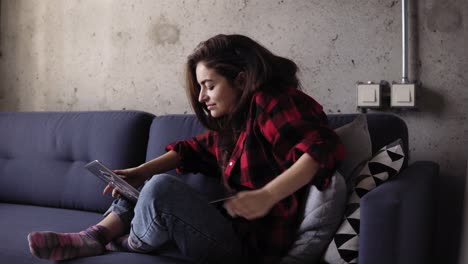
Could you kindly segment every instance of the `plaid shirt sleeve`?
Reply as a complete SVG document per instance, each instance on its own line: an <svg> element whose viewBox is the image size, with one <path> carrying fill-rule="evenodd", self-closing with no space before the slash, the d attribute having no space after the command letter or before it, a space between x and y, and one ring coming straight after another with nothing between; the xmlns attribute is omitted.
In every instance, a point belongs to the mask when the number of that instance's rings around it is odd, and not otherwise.
<svg viewBox="0 0 468 264"><path fill-rule="evenodd" d="M299 90L292 88L287 93L288 96L277 96L265 95L257 96L257 120L260 130L267 141L271 143L273 152L276 159L283 169L287 169L299 159L304 153L308 153L311 157L319 163L320 169L314 178L312 183L320 189L325 189L328 185L333 172L339 162L345 155L345 150L339 138L332 129L328 127L327 117L322 110L322 106L313 99Z"/></svg>
<svg viewBox="0 0 468 264"><path fill-rule="evenodd" d="M176 170L179 173L186 173L190 172L197 173L202 173L208 176L219 176L213 173L218 171L217 170L218 165L216 157L218 136L215 132L206 132L206 133L198 135L188 140L178 141L167 145L165 149L168 151L172 150L178 153L181 158L180 164Z"/></svg>

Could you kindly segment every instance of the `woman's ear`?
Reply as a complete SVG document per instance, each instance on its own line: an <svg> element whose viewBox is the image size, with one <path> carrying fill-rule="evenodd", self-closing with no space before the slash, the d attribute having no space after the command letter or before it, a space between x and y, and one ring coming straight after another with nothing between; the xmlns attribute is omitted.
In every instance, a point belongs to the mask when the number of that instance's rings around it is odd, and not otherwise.
<svg viewBox="0 0 468 264"><path fill-rule="evenodd" d="M245 85L246 77L246 76L245 72L241 71L242 72L239 72L235 79L235 83L237 86L241 86Z"/></svg>

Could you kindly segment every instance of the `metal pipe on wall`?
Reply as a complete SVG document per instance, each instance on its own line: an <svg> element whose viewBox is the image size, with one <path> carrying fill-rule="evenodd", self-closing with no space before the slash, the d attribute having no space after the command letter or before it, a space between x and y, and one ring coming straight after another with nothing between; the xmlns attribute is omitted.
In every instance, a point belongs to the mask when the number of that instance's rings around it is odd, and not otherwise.
<svg viewBox="0 0 468 264"><path fill-rule="evenodd" d="M402 83L405 84L409 82L408 79L408 31L407 22L408 18L407 9L407 0L402 0L402 31Z"/></svg>

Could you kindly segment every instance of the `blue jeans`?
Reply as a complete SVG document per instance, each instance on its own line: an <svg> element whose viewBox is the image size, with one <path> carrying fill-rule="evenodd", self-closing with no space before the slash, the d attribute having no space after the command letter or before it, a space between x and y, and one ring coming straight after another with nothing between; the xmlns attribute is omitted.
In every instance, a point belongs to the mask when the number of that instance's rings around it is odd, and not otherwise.
<svg viewBox="0 0 468 264"><path fill-rule="evenodd" d="M171 243L175 244L181 253L186 257L198 263L239 263L242 253L242 244L233 227L232 221L223 215L220 210L213 205L202 195L176 177L166 174L160 174L152 177L142 188L137 204L133 205L122 199L116 200L106 213L106 215L112 212L118 215L123 222L131 228L129 238L132 244L137 246L138 250L145 252L155 252Z"/></svg>

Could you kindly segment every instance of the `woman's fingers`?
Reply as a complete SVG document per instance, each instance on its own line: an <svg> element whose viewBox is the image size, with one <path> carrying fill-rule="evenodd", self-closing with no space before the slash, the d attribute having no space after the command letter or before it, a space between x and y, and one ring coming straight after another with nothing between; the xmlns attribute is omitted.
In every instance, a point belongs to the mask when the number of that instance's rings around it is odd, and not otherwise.
<svg viewBox="0 0 468 264"><path fill-rule="evenodd" d="M114 188L110 185L109 184L104 188L103 193L103 195L106 194L112 190L112 194L111 192L112 197L116 198L120 198L121 196L121 195L118 190L119 189Z"/></svg>
<svg viewBox="0 0 468 264"><path fill-rule="evenodd" d="M118 189L114 189L112 192L112 197L117 198L121 199L119 198L121 198L121 194L120 194Z"/></svg>
<svg viewBox="0 0 468 264"><path fill-rule="evenodd" d="M224 205L224 207L229 215L234 218L238 216L237 215L230 207L226 202Z"/></svg>
<svg viewBox="0 0 468 264"><path fill-rule="evenodd" d="M113 172L123 178L127 178L126 177L129 173L128 169L123 169L125 170L113 170Z"/></svg>
<svg viewBox="0 0 468 264"><path fill-rule="evenodd" d="M238 198L239 197L235 197L235 198L229 200L225 202L225 207L227 211L232 217L236 217L240 216L245 217L245 215L247 212L247 208L243 208L242 204L239 203Z"/></svg>
<svg viewBox="0 0 468 264"><path fill-rule="evenodd" d="M251 220L261 217L267 214L270 210L272 206L268 201L268 199L263 192L257 190L255 191L246 191L238 193L234 198L229 200L225 202L225 206L228 212L232 216L239 216Z"/></svg>
<svg viewBox="0 0 468 264"><path fill-rule="evenodd" d="M112 188L109 184L104 188L103 193L103 195L107 194Z"/></svg>

